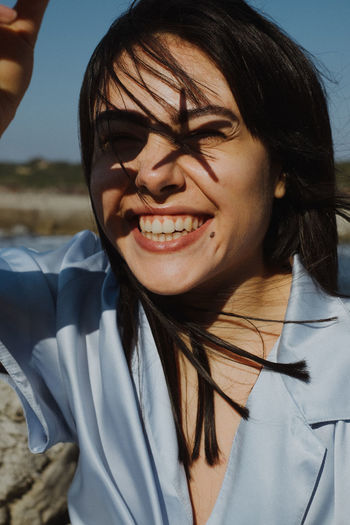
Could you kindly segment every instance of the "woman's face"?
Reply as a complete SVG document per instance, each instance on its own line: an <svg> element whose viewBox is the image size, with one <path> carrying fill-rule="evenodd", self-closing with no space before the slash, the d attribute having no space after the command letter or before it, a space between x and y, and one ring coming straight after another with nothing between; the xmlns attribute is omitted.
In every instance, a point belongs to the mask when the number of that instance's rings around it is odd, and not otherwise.
<svg viewBox="0 0 350 525"><path fill-rule="evenodd" d="M126 261L132 272L143 285L155 293L170 295L193 291L207 291L229 288L264 271L262 245L269 222L273 198L283 195L283 183L279 181L278 167L272 165L268 153L262 143L250 134L243 121L234 98L223 75L206 55L197 48L179 39L167 37L167 46L181 66L201 88L208 101L199 105L192 104L180 86L176 89L144 70L142 75L148 87L159 99L153 96L120 70L118 74L126 87L143 105L144 111L123 92L110 88L110 101L115 109L103 111L98 118L98 133L91 176L91 193L98 219L107 237ZM170 72L152 61L151 66L176 83ZM136 78L135 66L126 55L123 62Z"/></svg>

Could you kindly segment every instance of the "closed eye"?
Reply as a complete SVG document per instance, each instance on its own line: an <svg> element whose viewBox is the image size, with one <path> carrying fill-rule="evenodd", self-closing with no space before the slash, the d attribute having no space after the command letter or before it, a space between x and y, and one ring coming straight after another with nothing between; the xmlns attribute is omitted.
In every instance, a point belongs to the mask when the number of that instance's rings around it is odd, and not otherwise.
<svg viewBox="0 0 350 525"><path fill-rule="evenodd" d="M197 130L192 132L185 137L185 141L188 143L196 143L202 145L215 145L220 143L226 139L226 134L221 131L211 129L213 130Z"/></svg>
<svg viewBox="0 0 350 525"><path fill-rule="evenodd" d="M147 134L138 135L121 132L114 132L100 138L100 147L103 152L109 152L115 155L118 161L122 163L124 162L128 162L135 159L144 147L147 141Z"/></svg>
<svg viewBox="0 0 350 525"><path fill-rule="evenodd" d="M116 134L112 134L106 137L101 137L100 142L101 148L105 150L109 149L113 149L115 147L121 147L127 145L132 145L139 142L145 141L139 137L127 134L117 133Z"/></svg>
<svg viewBox="0 0 350 525"><path fill-rule="evenodd" d="M218 146L228 139L232 138L238 128L238 122L225 119L216 119L198 124L191 129L188 129L182 136L180 140L185 145L193 149L209 148Z"/></svg>
<svg viewBox="0 0 350 525"><path fill-rule="evenodd" d="M218 146L227 140L227 134L217 129L203 129L201 128L186 134L184 137L180 138L180 144L190 149L194 152L199 153L206 148L213 148Z"/></svg>

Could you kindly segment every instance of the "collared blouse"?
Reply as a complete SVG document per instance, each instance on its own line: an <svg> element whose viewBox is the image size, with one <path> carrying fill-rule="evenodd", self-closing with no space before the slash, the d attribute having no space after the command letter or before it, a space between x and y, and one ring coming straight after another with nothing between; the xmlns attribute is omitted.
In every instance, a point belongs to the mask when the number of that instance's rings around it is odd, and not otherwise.
<svg viewBox="0 0 350 525"><path fill-rule="evenodd" d="M0 257L0 360L10 375L1 377L18 392L25 410L31 451L38 454L59 441L76 442L81 449L76 473L69 491L68 502L72 525L120 524L155 525L190 525L193 520L186 475L178 459L177 441L165 379L154 341L144 311L140 311L139 343L133 359L131 374L126 363L116 320L118 285L96 237L91 232L83 232L60 250L41 254L25 249L3 250ZM270 353L269 360L286 363L306 359L312 381L306 383L263 368L248 400L250 419L241 421L234 440L222 487L207 525L348 525L350 521L350 332L349 301L325 294L313 281L295 256L291 292L286 315L286 320L334 319L326 322L298 324L285 324L281 336Z"/></svg>

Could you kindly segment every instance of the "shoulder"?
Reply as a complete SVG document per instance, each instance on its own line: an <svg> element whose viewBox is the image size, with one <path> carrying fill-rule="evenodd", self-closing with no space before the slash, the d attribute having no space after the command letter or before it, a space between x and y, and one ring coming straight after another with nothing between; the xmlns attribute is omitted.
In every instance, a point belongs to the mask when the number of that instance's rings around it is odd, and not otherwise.
<svg viewBox="0 0 350 525"><path fill-rule="evenodd" d="M103 309L114 308L117 290L113 274L109 270L108 260L101 248L99 240L92 232L81 232L68 243L57 250L41 253L23 248L6 249L0 252L0 361L12 378L8 380L20 394L26 410L31 448L39 452L58 440L72 439L74 429L66 384L63 373L74 361L90 335L97 332Z"/></svg>
<svg viewBox="0 0 350 525"><path fill-rule="evenodd" d="M0 250L0 269L5 270L11 270L16 272L38 270L44 273L58 273L67 267L88 266L92 263L95 268L96 264L101 268L106 267L107 259L101 247L99 239L93 232L87 231L82 231L76 235L67 243L55 250L41 253L34 250L22 247L18 248L9 248Z"/></svg>
<svg viewBox="0 0 350 525"><path fill-rule="evenodd" d="M13 286L22 286L26 283L36 283L47 281L50 287L56 281L59 275L75 271L79 269L94 272L106 272L108 267L108 261L106 256L101 247L98 237L93 233L89 231L83 231L76 235L67 243L55 250L41 253L34 250L21 247L4 249L0 251L0 289L10 291ZM8 286L10 280L12 286Z"/></svg>
<svg viewBox="0 0 350 525"><path fill-rule="evenodd" d="M71 282L79 283L84 282L81 286L89 287L86 281L97 283L100 288L109 268L107 257L101 248L99 238L92 232L84 231L73 237L70 242L56 250L42 253L24 248L11 248L0 251L0 309L2 316L1 327L7 321L8 326L14 326L13 321L17 319L16 325L21 320L31 319L35 326L39 323L48 323L49 319L53 321L57 312L57 301L62 291L70 287ZM73 287L77 292L77 286Z"/></svg>
<svg viewBox="0 0 350 525"><path fill-rule="evenodd" d="M287 312L287 320L291 323L284 326L279 347L279 361L284 362L294 362L305 360L310 374L310 383L305 383L296 379L284 376L284 381L295 402L299 407L305 419L311 424L339 420L350 420L350 384L349 380L350 360L350 299L329 295L319 287L303 267L297 259L293 268L293 284ZM302 323L293 323L296 319Z"/></svg>

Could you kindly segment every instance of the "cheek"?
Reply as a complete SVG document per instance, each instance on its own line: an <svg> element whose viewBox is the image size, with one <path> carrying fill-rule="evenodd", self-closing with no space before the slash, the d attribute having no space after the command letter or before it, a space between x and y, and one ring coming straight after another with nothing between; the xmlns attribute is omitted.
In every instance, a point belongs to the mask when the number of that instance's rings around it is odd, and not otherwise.
<svg viewBox="0 0 350 525"><path fill-rule="evenodd" d="M120 239L129 234L126 221L122 217L120 212L121 210L123 192L120 189L111 187L108 185L104 185L99 181L97 184L92 177L91 182L91 196L96 216L97 221L107 237L114 246L118 248Z"/></svg>
<svg viewBox="0 0 350 525"><path fill-rule="evenodd" d="M119 167L115 168L108 166L95 166L91 174L90 187L91 197L98 220L102 226L107 224L111 217L118 213L123 195L125 194L129 185L129 180L123 171Z"/></svg>
<svg viewBox="0 0 350 525"><path fill-rule="evenodd" d="M124 238L128 236L130 232L130 224L123 217L123 207L124 197L130 195L133 191L134 186L129 176L121 169L119 165L114 165L106 160L105 162L100 162L95 165L91 173L90 192L97 220L100 226L111 243L121 252L121 247Z"/></svg>
<svg viewBox="0 0 350 525"><path fill-rule="evenodd" d="M274 194L273 179L271 172L269 160L266 155L245 155L243 159L238 153L230 164L226 162L226 169L221 171L222 175L218 189L220 188L220 195L216 195L216 204L223 212L222 218L224 222L226 230L230 232L229 237L230 250L234 250L238 246L248 245L257 247L261 245L269 225Z"/></svg>
<svg viewBox="0 0 350 525"><path fill-rule="evenodd" d="M258 213L264 212L265 208L268 215L271 204L274 190L271 176L269 163L263 158L256 162L246 157L242 159L236 158L234 162L226 162L223 168L216 171L221 174L217 188L220 194L217 198L222 200L232 211L237 213L240 211L245 214Z"/></svg>

